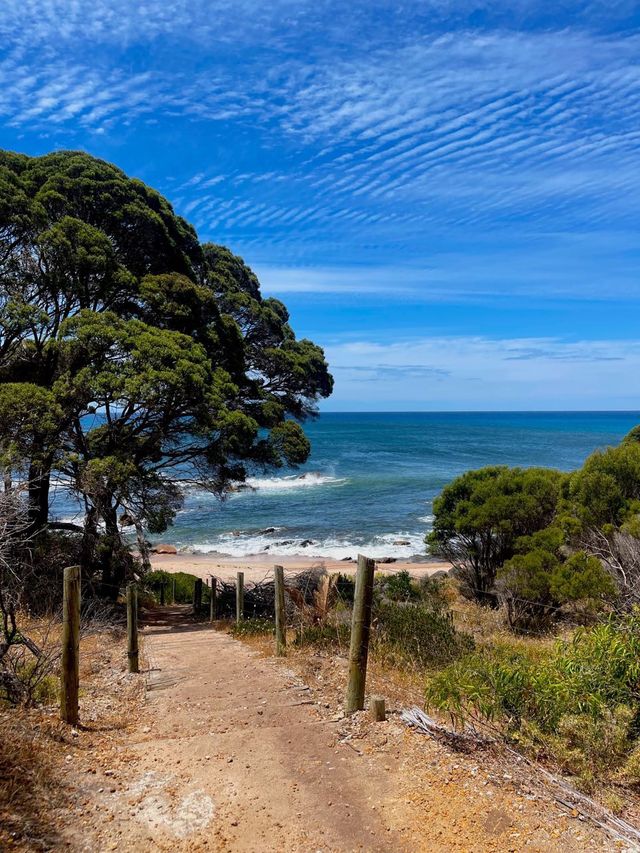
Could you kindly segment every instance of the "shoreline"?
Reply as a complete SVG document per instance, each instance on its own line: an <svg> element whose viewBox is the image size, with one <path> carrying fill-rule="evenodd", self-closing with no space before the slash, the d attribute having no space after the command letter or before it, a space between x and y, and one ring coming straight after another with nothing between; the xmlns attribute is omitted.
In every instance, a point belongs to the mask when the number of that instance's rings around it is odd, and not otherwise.
<svg viewBox="0 0 640 853"><path fill-rule="evenodd" d="M330 573L355 574L358 561L321 557L265 555L261 554L239 557L227 556L219 554L192 554L188 553L166 554L154 553L150 555L152 569L171 573L184 572L206 579L213 575L220 580L228 582L235 580L238 571L244 571L246 584L260 582L272 573L274 565L282 565L288 574L293 574L313 568L323 567ZM376 560L376 572L391 574L406 570L416 579L435 574L439 571L448 571L451 567L449 563L433 559L423 562L413 562L407 559L399 559L391 563Z"/></svg>

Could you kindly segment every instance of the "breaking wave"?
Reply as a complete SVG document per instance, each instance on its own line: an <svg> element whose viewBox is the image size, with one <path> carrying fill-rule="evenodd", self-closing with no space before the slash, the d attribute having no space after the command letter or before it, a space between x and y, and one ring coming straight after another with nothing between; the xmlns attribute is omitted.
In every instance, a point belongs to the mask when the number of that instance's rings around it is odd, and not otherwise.
<svg viewBox="0 0 640 853"><path fill-rule="evenodd" d="M311 539L289 538L280 528L272 531L253 532L236 531L191 544L188 550L203 553L217 553L224 556L243 557L263 555L315 557L333 559L355 558L359 552L377 558L389 557L399 559L407 559L416 555L425 555L424 533L393 533L376 536L369 539L330 537L323 539Z"/></svg>
<svg viewBox="0 0 640 853"><path fill-rule="evenodd" d="M244 485L251 490L264 491L281 491L295 489L319 487L320 486L334 486L343 485L348 482L346 478L339 478L317 472L307 472L301 474L282 477L265 478L249 477Z"/></svg>

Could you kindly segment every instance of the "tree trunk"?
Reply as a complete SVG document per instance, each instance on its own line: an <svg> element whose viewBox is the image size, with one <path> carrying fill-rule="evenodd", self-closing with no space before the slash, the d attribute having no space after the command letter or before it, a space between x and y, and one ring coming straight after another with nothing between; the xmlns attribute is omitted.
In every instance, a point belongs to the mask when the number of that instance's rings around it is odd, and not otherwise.
<svg viewBox="0 0 640 853"><path fill-rule="evenodd" d="M30 534L38 533L46 527L48 521L49 511L50 466L47 462L42 464L31 462L29 469L29 482L28 486L29 498L29 506Z"/></svg>
<svg viewBox="0 0 640 853"><path fill-rule="evenodd" d="M94 507L90 507L87 513L85 520L81 546L80 564L83 579L91 577L93 573L94 563L96 555L97 527L97 509Z"/></svg>
<svg viewBox="0 0 640 853"><path fill-rule="evenodd" d="M114 507L108 506L103 512L103 517L105 524L105 534L100 544L103 594L112 600L116 600L126 576L127 559L128 555L123 545L118 527L117 512Z"/></svg>

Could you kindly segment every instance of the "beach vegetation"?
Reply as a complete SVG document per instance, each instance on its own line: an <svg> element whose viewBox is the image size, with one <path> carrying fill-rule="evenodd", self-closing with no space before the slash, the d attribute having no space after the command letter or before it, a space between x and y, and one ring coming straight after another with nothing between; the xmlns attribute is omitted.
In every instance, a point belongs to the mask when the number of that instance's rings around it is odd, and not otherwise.
<svg viewBox="0 0 640 853"><path fill-rule="evenodd" d="M239 638L269 635L274 634L274 623L273 619L263 618L250 618L245 619L238 623L234 622L229 629L232 635Z"/></svg>
<svg viewBox="0 0 640 853"><path fill-rule="evenodd" d="M435 610L424 602L414 603L403 601L384 601L377 604L374 611L373 650L378 659L390 664L426 668L443 665L471 651L475 647L472 636L456 628L451 613L445 610Z"/></svg>
<svg viewBox="0 0 640 853"><path fill-rule="evenodd" d="M640 610L622 617L612 617L594 626L578 628L569 639L558 639L551 646L540 642L495 641L481 645L471 654L457 660L430 678L426 693L427 706L450 716L456 726L472 723L490 727L539 758L552 760L564 770L576 776L585 787L591 787L595 780L632 773L637 762L640 708L640 698L637 687L640 676Z"/></svg>
<svg viewBox="0 0 640 853"><path fill-rule="evenodd" d="M496 585L499 601L505 605L510 626L517 630L543 629L555 619L567 614L566 605L580 605L583 613L595 613L615 597L615 586L611 577L599 559L583 551L568 552L565 546L565 533L558 524L516 541L516 554L504 563L498 571Z"/></svg>
<svg viewBox="0 0 640 853"><path fill-rule="evenodd" d="M165 602L170 603L175 589L175 603L184 604L189 604L193 603L196 577L191 574L183 572L168 572L160 570L154 570L145 574L142 579L142 587L145 593L151 596L154 602L160 602L161 585L164 585Z"/></svg>
<svg viewBox="0 0 640 853"><path fill-rule="evenodd" d="M59 151L39 158L0 151L0 459L6 487L24 490L32 539L56 528L82 537L81 558L84 576L100 575L103 593L114 597L134 566L122 529L135 529L143 566L148 567L145 533L165 531L181 505L185 486L194 483L220 496L251 469L299 464L307 459L311 447L300 425L331 392L332 382L322 350L309 340L297 340L282 302L262 297L256 275L228 249L211 244L201 245L194 230L159 193L107 163L82 152ZM81 524L50 519L49 504L53 477L77 497L85 512Z"/></svg>
<svg viewBox="0 0 640 853"><path fill-rule="evenodd" d="M450 562L460 583L463 594L481 603L494 605L498 602L495 586L498 570L516 554L516 542L549 526L555 517L565 475L555 470L542 468L511 468L504 466L492 466L467 472L445 487L441 494L434 502L434 516L433 529L427 538L429 549Z"/></svg>

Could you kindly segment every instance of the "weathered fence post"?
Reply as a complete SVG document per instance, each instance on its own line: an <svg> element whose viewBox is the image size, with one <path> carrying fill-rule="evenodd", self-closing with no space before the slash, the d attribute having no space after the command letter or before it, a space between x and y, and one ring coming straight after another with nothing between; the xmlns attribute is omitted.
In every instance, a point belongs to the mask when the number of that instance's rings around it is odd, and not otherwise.
<svg viewBox="0 0 640 853"><path fill-rule="evenodd" d="M242 621L244 613L244 572L239 571L237 574L236 589L236 621L238 625Z"/></svg>
<svg viewBox="0 0 640 853"><path fill-rule="evenodd" d="M370 699L369 706L372 719L377 722L386 721L386 706L384 697L376 696L371 696Z"/></svg>
<svg viewBox="0 0 640 853"><path fill-rule="evenodd" d="M130 673L139 673L138 622L137 586L133 583L129 583L126 589L127 619L128 661L128 668Z"/></svg>
<svg viewBox="0 0 640 853"><path fill-rule="evenodd" d="M163 606L165 605L165 590L166 580L165 582L164 580L160 582L160 605Z"/></svg>
<svg viewBox="0 0 640 853"><path fill-rule="evenodd" d="M217 581L216 577L212 575L211 577L210 596L210 622L214 622L217 616Z"/></svg>
<svg viewBox="0 0 640 853"><path fill-rule="evenodd" d="M276 656L286 656L286 621L285 602L284 569L282 565L274 565L275 581L275 586L274 590L275 602L275 622Z"/></svg>
<svg viewBox="0 0 640 853"><path fill-rule="evenodd" d="M172 579L172 604L176 605L176 581L175 577L173 578Z"/></svg>
<svg viewBox="0 0 640 853"><path fill-rule="evenodd" d="M202 592L203 582L201 578L196 578L194 586L194 595L193 604L194 614L197 615L200 613L202 602Z"/></svg>
<svg viewBox="0 0 640 853"><path fill-rule="evenodd" d="M79 566L64 568L63 583L63 626L62 649L60 707L61 719L69 724L76 725L79 719L79 706L78 702L79 686L79 633L80 627L81 577Z"/></svg>
<svg viewBox="0 0 640 853"><path fill-rule="evenodd" d="M372 604L375 563L372 559L359 555L355 587L348 671L348 681L345 711L347 715L364 708L364 700Z"/></svg>

